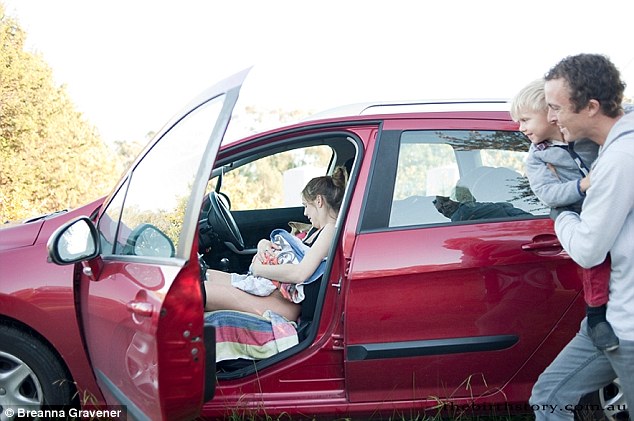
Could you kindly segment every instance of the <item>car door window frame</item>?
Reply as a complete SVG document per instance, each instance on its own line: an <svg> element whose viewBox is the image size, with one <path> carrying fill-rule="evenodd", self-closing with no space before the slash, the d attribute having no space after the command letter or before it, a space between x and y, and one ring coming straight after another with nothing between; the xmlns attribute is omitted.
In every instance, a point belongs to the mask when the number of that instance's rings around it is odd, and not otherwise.
<svg viewBox="0 0 634 421"><path fill-rule="evenodd" d="M239 87L209 99L193 109L187 114L170 125L144 153L142 157L131 170L125 181L113 195L108 204L103 210L99 223L101 234L102 219L106 217L111 206L120 197L124 198L120 201L121 209L117 209L115 213L118 219L112 223L116 224L115 237L115 243L119 241L122 217L128 202L128 197L130 186L134 181L134 176L139 166L165 136L169 136L173 129L178 126L185 119L205 106L213 105L216 100L223 97L220 109L216 117L215 124L209 131L210 135L206 140L199 166L192 181L193 183L184 211L182 225L174 255L169 257L136 256L131 254L117 253L116 246L112 245L111 253L102 255L106 259L141 261L151 261L180 266L189 258L194 241L195 233L198 222L198 216L205 191L206 182L211 171L218 147L230 119L233 105L237 99ZM218 142L209 142L215 138Z"/></svg>

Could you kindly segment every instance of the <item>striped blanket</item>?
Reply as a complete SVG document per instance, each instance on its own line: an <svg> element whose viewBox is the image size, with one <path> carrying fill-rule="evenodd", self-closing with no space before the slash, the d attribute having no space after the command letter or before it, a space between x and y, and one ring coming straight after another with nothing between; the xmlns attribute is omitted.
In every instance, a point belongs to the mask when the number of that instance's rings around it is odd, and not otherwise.
<svg viewBox="0 0 634 421"><path fill-rule="evenodd" d="M216 362L239 359L258 360L267 358L298 344L296 324L271 311L266 311L262 317L253 314L229 310L219 310L205 314L204 323L213 325L216 329Z"/></svg>

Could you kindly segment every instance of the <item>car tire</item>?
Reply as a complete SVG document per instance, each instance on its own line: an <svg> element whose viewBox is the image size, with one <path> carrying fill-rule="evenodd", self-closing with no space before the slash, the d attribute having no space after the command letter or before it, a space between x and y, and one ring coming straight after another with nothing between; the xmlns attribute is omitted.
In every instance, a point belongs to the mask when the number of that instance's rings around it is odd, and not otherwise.
<svg viewBox="0 0 634 421"><path fill-rule="evenodd" d="M575 414L575 421L626 421L630 420L629 415L627 410L622 409L627 407L624 396L620 387L620 383L617 378L615 381L593 393L583 396L579 403L579 408Z"/></svg>
<svg viewBox="0 0 634 421"><path fill-rule="evenodd" d="M600 391L585 395L580 399L578 407L575 411L575 421L607 421L607 420L601 408L601 404L599 398Z"/></svg>
<svg viewBox="0 0 634 421"><path fill-rule="evenodd" d="M614 421L629 420L630 418L627 410L624 410L627 406L623 392L618 378L613 381L613 382L599 390L598 395L599 401L607 420Z"/></svg>
<svg viewBox="0 0 634 421"><path fill-rule="evenodd" d="M4 412L10 407L15 412L21 407L33 410L49 405L71 405L76 395L76 390L73 381L56 354L50 350L49 346L27 332L8 326L0 325L0 420L13 419Z"/></svg>

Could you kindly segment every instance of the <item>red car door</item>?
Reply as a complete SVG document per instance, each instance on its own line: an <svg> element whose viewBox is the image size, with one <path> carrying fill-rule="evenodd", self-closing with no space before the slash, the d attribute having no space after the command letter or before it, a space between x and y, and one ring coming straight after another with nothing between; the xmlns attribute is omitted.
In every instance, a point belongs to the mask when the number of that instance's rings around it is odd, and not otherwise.
<svg viewBox="0 0 634 421"><path fill-rule="evenodd" d="M83 264L83 271L78 289L83 332L96 378L108 404L126 406L129 416L135 419L191 419L198 414L204 399L206 354L210 355L207 368L215 369L213 338L205 338L203 331L203 310L200 287L200 271L195 243L197 222L208 178L247 70L228 79L209 89L161 131L143 153L105 204L97 223L101 252L99 256ZM214 379L212 375L206 393L213 392ZM205 349L205 340L211 340L211 349Z"/></svg>
<svg viewBox="0 0 634 421"><path fill-rule="evenodd" d="M381 168L370 181L366 206L351 261L345 315L346 363L346 383L349 399L354 402L428 401L431 406L463 399L526 402L537 375L569 339L580 319L579 293L581 286L575 265L558 246L547 211L531 193L523 173L523 160L528 147L526 139L509 124L498 120L441 119L411 122L410 130L403 130L405 123L391 130L387 121L379 138L375 166Z"/></svg>

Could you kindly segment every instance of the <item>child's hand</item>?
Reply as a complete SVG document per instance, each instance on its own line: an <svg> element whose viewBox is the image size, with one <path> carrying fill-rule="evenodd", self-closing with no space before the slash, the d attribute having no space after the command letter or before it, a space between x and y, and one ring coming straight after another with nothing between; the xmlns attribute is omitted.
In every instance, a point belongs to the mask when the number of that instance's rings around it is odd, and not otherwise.
<svg viewBox="0 0 634 421"><path fill-rule="evenodd" d="M270 248L272 243L271 241L265 239L261 239L263 240L260 240L257 246L257 254L263 253L264 252Z"/></svg>
<svg viewBox="0 0 634 421"><path fill-rule="evenodd" d="M279 245L268 240L261 240L258 244L258 251L254 257L253 262L267 263L271 261L271 259L275 257L277 250L278 252L281 248Z"/></svg>

